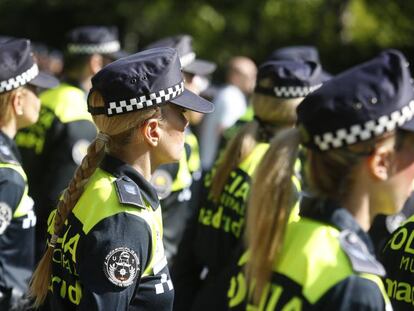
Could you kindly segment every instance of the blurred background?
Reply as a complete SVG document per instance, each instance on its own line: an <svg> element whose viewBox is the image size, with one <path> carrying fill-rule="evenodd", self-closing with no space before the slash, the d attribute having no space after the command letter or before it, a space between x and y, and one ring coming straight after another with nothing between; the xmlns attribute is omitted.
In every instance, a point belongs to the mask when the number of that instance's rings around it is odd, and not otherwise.
<svg viewBox="0 0 414 311"><path fill-rule="evenodd" d="M0 34L28 38L45 44L54 49L63 49L64 33L75 26L96 24L117 26L124 49L129 52L135 52L140 48L153 41L162 37L180 33L188 33L194 37L193 45L199 57L215 61L219 69L215 75L215 80L222 80L223 66L231 55L247 55L259 63L274 49L290 45L315 45L319 50L322 63L327 72L336 73L374 55L380 50L391 47L402 50L411 61L413 60L414 44L414 1L364 0L190 0L183 1L165 0L142 1L138 0L97 0L93 1L77 0L0 0Z"/></svg>

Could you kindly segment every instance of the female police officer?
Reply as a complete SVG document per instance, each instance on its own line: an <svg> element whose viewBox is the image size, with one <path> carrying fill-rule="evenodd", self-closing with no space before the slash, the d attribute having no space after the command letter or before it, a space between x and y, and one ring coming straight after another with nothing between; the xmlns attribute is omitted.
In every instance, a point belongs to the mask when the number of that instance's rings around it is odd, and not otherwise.
<svg viewBox="0 0 414 311"><path fill-rule="evenodd" d="M309 92L321 85L321 69L319 65L313 62L279 61L273 61L262 64L259 68L256 87L252 99L252 104L255 116L254 120L246 124L241 130L231 141L212 171L208 173L204 179L204 199L200 204L197 217L189 227L177 256L177 262L173 266L173 280L176 285L176 299L174 305L177 310L221 310L226 304L226 297L227 283L224 279L233 263L233 255L238 249L244 230L246 204L250 188L250 180L268 147L270 138L281 129L294 126L296 119L296 107ZM200 273L205 274L200 281Z"/></svg>
<svg viewBox="0 0 414 311"><path fill-rule="evenodd" d="M28 196L27 179L20 163L20 155L13 140L17 130L35 123L39 117L40 102L37 96L37 88L46 88L56 86L59 82L54 78L40 72L33 58L30 42L24 39L11 39L6 42L0 43L0 160L0 294L0 310L16 309L23 301L22 296L27 290L29 279L33 271L34 261L34 232L36 221L36 217L33 211L33 200Z"/></svg>
<svg viewBox="0 0 414 311"><path fill-rule="evenodd" d="M241 309L243 298L250 304L258 305L260 310L388 310L389 304L380 278L385 272L381 264L375 259L372 244L366 232L374 216L379 213L390 214L400 210L409 193L414 174L414 138L413 129L414 95L407 63L399 51L386 51L376 58L338 75L306 98L298 107L298 128L281 132L272 142L268 152L257 170L256 178L253 184L247 226L250 255L247 272L249 281L247 287L242 274L235 278L229 292L231 308ZM300 220L286 225L292 200L289 180L293 170L294 160L300 141L307 147L307 175L313 197L301 201ZM246 290L253 294L246 299Z"/></svg>
<svg viewBox="0 0 414 311"><path fill-rule="evenodd" d="M31 289L38 305L45 297L50 284L49 300L53 310L168 310L172 308L173 293L162 242L162 224L158 198L155 191L148 181L155 168L161 164L179 160L183 153L184 131L188 123L184 114L186 109L202 112L212 112L212 104L185 90L178 57L175 50L168 48L157 48L138 53L111 63L95 75L92 80L93 85L88 98L89 109L100 132L89 148L86 156L63 195L56 212L49 220L49 231L51 235L48 249L35 273ZM52 263L52 271L47 269Z"/></svg>

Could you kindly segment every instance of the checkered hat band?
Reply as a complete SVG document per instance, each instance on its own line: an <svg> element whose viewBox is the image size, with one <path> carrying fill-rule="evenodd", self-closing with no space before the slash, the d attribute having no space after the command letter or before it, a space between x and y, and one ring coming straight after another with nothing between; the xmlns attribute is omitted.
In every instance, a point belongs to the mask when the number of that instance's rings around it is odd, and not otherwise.
<svg viewBox="0 0 414 311"><path fill-rule="evenodd" d="M110 116L134 111L139 110L166 102L175 98L184 92L184 81L180 82L180 83L166 89L161 90L157 92L144 95L131 99L114 102L110 102L107 111L107 115Z"/></svg>
<svg viewBox="0 0 414 311"><path fill-rule="evenodd" d="M387 132L392 131L412 119L414 114L414 99L409 104L401 109L390 114L382 116L376 120L369 121L362 125L354 125L348 128L339 129L334 132L329 132L319 135L314 136L314 144L322 151L338 148L358 142L367 140L381 135Z"/></svg>
<svg viewBox="0 0 414 311"><path fill-rule="evenodd" d="M69 53L74 54L92 54L96 53L101 54L107 54L116 52L120 50L120 45L119 41L112 41L110 42L103 43L97 44L68 44L67 48Z"/></svg>
<svg viewBox="0 0 414 311"><path fill-rule="evenodd" d="M180 58L181 67L185 67L192 63L196 58L196 54L193 52L189 52L191 53L186 54L181 57Z"/></svg>
<svg viewBox="0 0 414 311"><path fill-rule="evenodd" d="M39 74L39 70L37 64L33 64L31 68L17 76L4 81L0 81L0 93L6 92L17 88L26 84L33 79Z"/></svg>
<svg viewBox="0 0 414 311"><path fill-rule="evenodd" d="M304 97L311 93L317 89L322 86L322 84L318 84L318 85L308 87L306 86L275 86L273 89L275 96L279 98L293 98Z"/></svg>

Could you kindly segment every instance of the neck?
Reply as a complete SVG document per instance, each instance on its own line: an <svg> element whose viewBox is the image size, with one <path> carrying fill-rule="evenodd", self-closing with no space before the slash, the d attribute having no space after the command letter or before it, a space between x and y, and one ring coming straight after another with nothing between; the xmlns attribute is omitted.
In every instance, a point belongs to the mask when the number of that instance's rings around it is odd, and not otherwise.
<svg viewBox="0 0 414 311"><path fill-rule="evenodd" d="M374 215L371 214L369 195L363 191L363 187L356 187L353 192L351 196L344 202L344 207L352 214L356 221L364 231L368 231L371 225L372 221Z"/></svg>
<svg viewBox="0 0 414 311"><path fill-rule="evenodd" d="M117 153L116 156L121 160L130 165L144 177L148 181L150 181L153 171L150 153L145 147L141 146L136 146L132 148L129 148L120 153Z"/></svg>
<svg viewBox="0 0 414 311"><path fill-rule="evenodd" d="M14 138L17 132L17 125L15 121L11 121L6 124L1 126L0 127L1 131L5 133L6 135L12 139Z"/></svg>

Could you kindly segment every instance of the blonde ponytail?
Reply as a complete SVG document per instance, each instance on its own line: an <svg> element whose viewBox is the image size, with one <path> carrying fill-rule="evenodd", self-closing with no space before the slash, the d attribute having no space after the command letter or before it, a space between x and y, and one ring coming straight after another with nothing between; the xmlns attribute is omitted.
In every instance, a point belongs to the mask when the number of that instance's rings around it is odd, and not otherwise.
<svg viewBox="0 0 414 311"><path fill-rule="evenodd" d="M52 269L52 258L54 249L59 235L68 216L76 204L84 189L85 185L100 163L105 153L105 146L109 141L109 137L103 133L99 133L96 139L89 145L87 153L80 165L75 172L74 176L62 195L62 199L59 201L56 214L54 221L54 231L52 237L48 243L46 252L40 261L34 273L30 284L29 295L35 299L34 306L39 307L44 301L47 295Z"/></svg>
<svg viewBox="0 0 414 311"><path fill-rule="evenodd" d="M221 159L217 167L213 177L210 192L210 196L214 202L218 202L220 196L231 171L234 169L250 154L257 144L257 136L259 125L257 121L253 121L244 125L242 129L232 138L225 149Z"/></svg>
<svg viewBox="0 0 414 311"><path fill-rule="evenodd" d="M291 179L294 172L294 165L298 155L300 138L298 129L284 129L279 132L271 142L269 149L264 156L256 171L252 184L251 193L249 201L246 231L247 242L249 250L255 256L251 256L250 260L247 265L247 276L250 283L254 280L255 284L253 295L254 302L257 303L264 288L270 277L273 266L282 248L286 226L293 203L293 186Z"/></svg>

